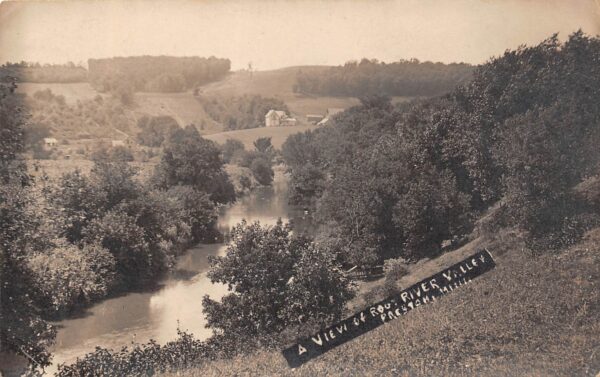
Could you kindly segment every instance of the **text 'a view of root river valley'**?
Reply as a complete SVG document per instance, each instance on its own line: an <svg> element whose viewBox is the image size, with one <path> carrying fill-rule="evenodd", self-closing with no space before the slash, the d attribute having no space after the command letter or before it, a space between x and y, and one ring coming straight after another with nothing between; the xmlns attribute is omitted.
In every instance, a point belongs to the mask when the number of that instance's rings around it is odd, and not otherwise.
<svg viewBox="0 0 600 377"><path fill-rule="evenodd" d="M315 334L285 349L283 353L290 367L297 367L310 360L332 349L405 314L422 305L435 302L437 298L449 293L495 267L495 263L491 254L488 250L483 250L474 254L444 270L411 286L398 294L376 303L346 319Z"/></svg>

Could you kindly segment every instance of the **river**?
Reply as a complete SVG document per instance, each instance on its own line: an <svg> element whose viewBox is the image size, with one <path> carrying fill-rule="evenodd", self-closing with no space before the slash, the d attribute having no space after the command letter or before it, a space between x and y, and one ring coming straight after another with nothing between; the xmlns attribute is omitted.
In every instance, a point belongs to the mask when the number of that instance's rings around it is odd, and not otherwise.
<svg viewBox="0 0 600 377"><path fill-rule="evenodd" d="M226 244L203 244L189 250L179 258L173 271L166 276L157 289L150 292L136 292L105 300L92 306L76 317L67 319L54 323L58 328L56 343L52 350L54 357L52 366L46 369L49 375L55 374L58 363L72 363L79 357L93 351L98 346L116 350L133 342L142 343L153 339L162 344L177 338L177 327L193 334L196 338L204 339L211 335L211 330L205 328L205 318L203 318L201 300L205 294L216 300L227 292L225 285L211 283L205 274L209 266L207 257L211 255L224 255L226 248ZM310 222L302 211L287 204L287 178L278 171L272 187L259 187L230 206L222 208L218 221L219 230L226 232L243 219L250 222L259 220L261 224L275 224L280 217L284 222L291 219L301 228Z"/></svg>

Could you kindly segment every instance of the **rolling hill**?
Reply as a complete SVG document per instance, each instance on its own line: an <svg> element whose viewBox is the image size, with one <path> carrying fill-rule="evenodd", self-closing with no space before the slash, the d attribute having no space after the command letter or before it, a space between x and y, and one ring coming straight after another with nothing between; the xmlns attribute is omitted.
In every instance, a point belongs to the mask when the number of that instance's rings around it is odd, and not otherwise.
<svg viewBox="0 0 600 377"><path fill-rule="evenodd" d="M319 66L303 66L256 72L240 71L233 72L220 81L208 84L199 88L197 95L205 99L234 96L258 95L280 99L289 107L292 116L298 120L298 128L286 127L280 130L245 130L223 133L224 127L209 116L200 102L191 91L178 93L139 92L135 94L135 104L125 111L130 123L128 131L132 136L137 132L136 120L145 115L167 115L173 117L182 126L194 123L203 135L217 134L212 139L220 143L230 137L237 138L247 144L252 142L256 137L271 136L276 147L280 146L291 133L304 131L312 127L306 121L306 114L325 114L328 108L347 108L361 103L356 97L318 97L293 92L293 88L299 71L308 72L328 68ZM49 89L55 94L64 96L67 104L73 106L79 101L93 100L97 95L108 98L109 94L98 92L87 83L21 83L17 90L30 96L40 90ZM67 131L64 136L58 126L53 131L54 137L71 139ZM395 97L392 102L400 102L410 100L408 97ZM85 132L86 124L81 124L81 132Z"/></svg>
<svg viewBox="0 0 600 377"><path fill-rule="evenodd" d="M293 116L297 118L300 125L306 125L306 114L324 114L328 108L346 108L360 103L356 98L346 97L321 97L307 96L292 92L298 70L306 71L322 69L325 67L290 67L276 70L256 72L239 71L231 73L225 79L201 87L198 94L206 99L217 97L237 96L257 94L266 97L274 97L282 100L287 104ZM223 126L209 117L192 91L178 93L161 93L139 92L135 94L135 104L131 109L131 118L136 119L145 114L171 116L177 120L181 126L189 124L195 124L201 133L206 135L223 132ZM19 85L18 91L31 96L38 90L50 89L54 94L63 95L68 105L75 105L78 100L91 100L99 94L105 98L108 94L96 92L88 83L23 83Z"/></svg>

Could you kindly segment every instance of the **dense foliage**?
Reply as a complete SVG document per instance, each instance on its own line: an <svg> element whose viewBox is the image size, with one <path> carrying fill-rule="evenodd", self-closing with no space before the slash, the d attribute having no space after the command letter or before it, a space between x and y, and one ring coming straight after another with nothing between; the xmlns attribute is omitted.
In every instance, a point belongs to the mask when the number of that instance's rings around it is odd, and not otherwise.
<svg viewBox="0 0 600 377"><path fill-rule="evenodd" d="M31 181L27 175L23 164L16 159L23 146L23 129L27 119L20 99L14 93L16 85L0 83L0 251L0 348L4 351L19 354L27 358L32 366L45 366L49 364L50 356L48 349L54 339L55 329L42 319L39 307L33 298L36 294L35 276L29 268L26 262L36 244L44 242L39 239L39 224L34 213L31 209L32 197L29 185Z"/></svg>
<svg viewBox="0 0 600 377"><path fill-rule="evenodd" d="M272 145L270 137L260 137L254 141L254 150L246 151L244 145L240 141L233 139L228 139L224 144L220 146L221 150L221 154L224 162L241 166L249 169L256 180L261 185L267 186L272 184L274 177L273 165L276 152Z"/></svg>
<svg viewBox="0 0 600 377"><path fill-rule="evenodd" d="M217 58L155 56L138 56L136 57L119 57L103 59L88 59L89 72L88 77L92 86L102 92L111 92L122 86L130 87L135 91L160 92L179 92L191 89L196 86L219 80L230 71L230 60Z"/></svg>
<svg viewBox="0 0 600 377"><path fill-rule="evenodd" d="M219 203L228 203L235 200L235 192L227 174L223 168L223 162L220 155L220 151L214 142L204 139L192 124L183 129L179 129L172 134L164 148L160 162L156 167L153 180L157 186L165 189L179 185L188 185L200 191L208 193L213 201Z"/></svg>
<svg viewBox="0 0 600 377"><path fill-rule="evenodd" d="M291 230L280 222L274 226L261 227L258 223L248 225L243 221L232 230L230 243L225 256L211 258L211 268L208 275L212 281L227 284L231 292L218 302L205 296L203 302L204 311L207 317L207 326L214 329L225 341L242 343L254 338L278 333L289 327L298 327L310 320L323 325L339 318L346 303L352 296L352 291L347 280L330 252L317 246L308 239L291 235Z"/></svg>
<svg viewBox="0 0 600 377"><path fill-rule="evenodd" d="M222 159L226 163L231 163L235 160L239 160L244 152L245 152L245 148L244 144L240 141L235 139L227 139L221 146Z"/></svg>
<svg viewBox="0 0 600 377"><path fill-rule="evenodd" d="M233 96L227 97L214 97L210 98L198 97L208 115L215 121L224 125L225 130L231 130L255 128L265 126L265 116L269 110L273 109L284 111L289 114L289 110L284 102L278 99L274 98L263 97L259 95L245 95L237 97Z"/></svg>
<svg viewBox="0 0 600 377"><path fill-rule="evenodd" d="M160 147L166 139L167 141L173 132L180 128L176 120L170 116L143 116L138 120L137 125L140 131L137 135L138 142L142 145L152 147Z"/></svg>
<svg viewBox="0 0 600 377"><path fill-rule="evenodd" d="M125 347L117 352L99 347L93 352L86 355L73 364L59 366L58 376L65 377L96 376L100 377L123 376L150 376L155 374L173 371L200 365L201 363L216 357L221 354L219 348L213 343L197 341L191 334L179 331L179 337L175 340L161 346L154 341L139 345L134 345L130 348Z"/></svg>
<svg viewBox="0 0 600 377"><path fill-rule="evenodd" d="M368 266L398 255L414 260L439 252L444 241L455 241L467 233L478 215L500 201L502 205L494 213L496 222L525 229L535 250L554 249L573 242L600 219L592 206L573 193L573 188L584 179L598 174L600 159L600 108L597 100L600 89L600 71L596 62L600 57L600 40L577 32L562 45L555 36L534 47L523 47L492 60L476 69L471 82L459 87L446 96L393 107L381 97L364 98L362 105L348 110L336 118L332 125L288 138L282 152L291 173L291 199L300 202L316 202L321 222L328 225L331 240L341 260L350 264Z"/></svg>
<svg viewBox="0 0 600 377"><path fill-rule="evenodd" d="M392 96L426 96L439 95L452 90L458 85L464 83L469 80L474 68L468 64L460 63L445 64L441 63L421 62L415 59L407 61L405 60L391 63L379 62L375 60L363 59L359 62L351 61L342 66L333 67L323 71L298 72L296 83L294 87L294 91L334 96L362 96L372 94L376 94Z"/></svg>
<svg viewBox="0 0 600 377"><path fill-rule="evenodd" d="M61 317L66 315L77 305L84 305L106 296L111 290L115 281L115 258L105 249L96 244L87 245L81 248L67 242L60 241L52 247L32 255L27 261L28 267L33 272L34 280L39 292L37 300L45 314L52 317Z"/></svg>

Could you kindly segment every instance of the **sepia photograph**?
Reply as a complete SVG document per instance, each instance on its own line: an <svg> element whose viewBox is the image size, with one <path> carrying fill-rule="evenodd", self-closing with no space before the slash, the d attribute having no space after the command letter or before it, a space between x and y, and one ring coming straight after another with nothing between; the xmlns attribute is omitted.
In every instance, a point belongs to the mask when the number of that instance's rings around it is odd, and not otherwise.
<svg viewBox="0 0 600 377"><path fill-rule="evenodd" d="M299 376L600 377L600 0L0 0L0 377L110 377Z"/></svg>

